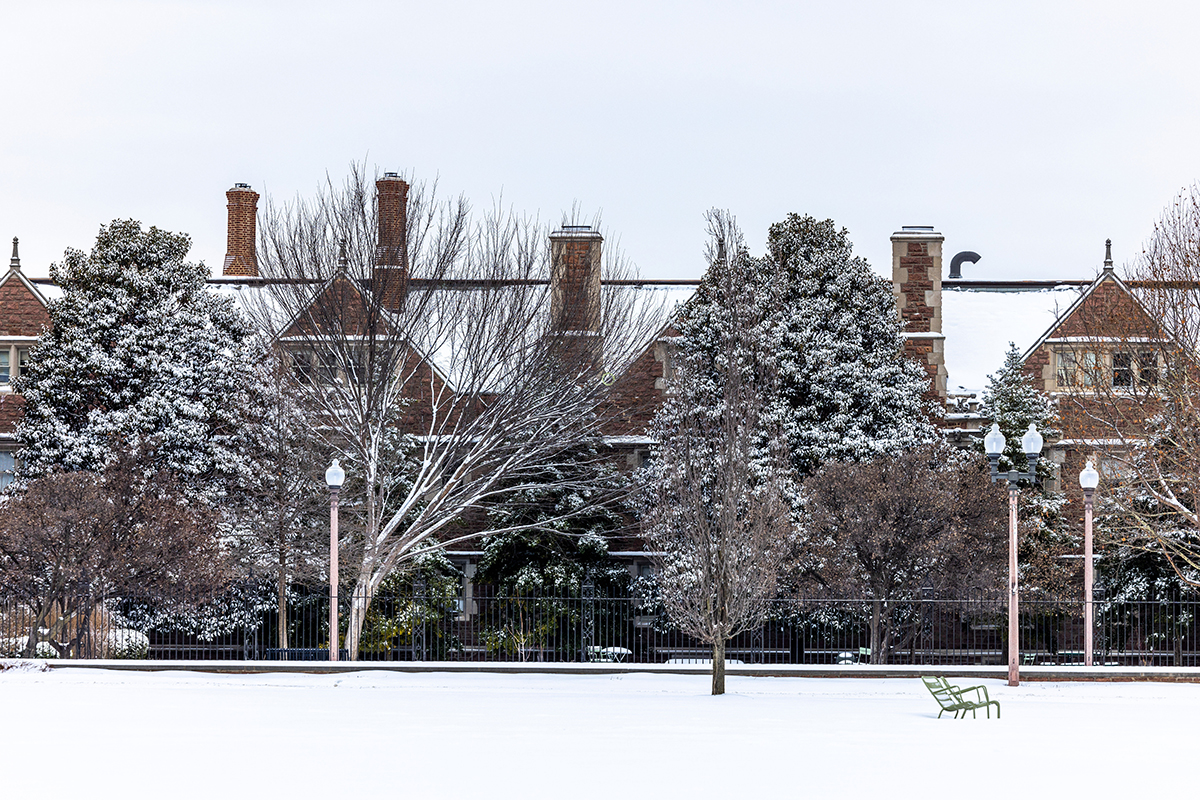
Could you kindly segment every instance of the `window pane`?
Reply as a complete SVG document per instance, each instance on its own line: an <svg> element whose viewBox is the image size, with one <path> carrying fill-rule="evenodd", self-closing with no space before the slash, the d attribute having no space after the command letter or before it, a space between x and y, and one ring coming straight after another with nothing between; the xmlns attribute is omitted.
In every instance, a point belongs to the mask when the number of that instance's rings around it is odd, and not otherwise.
<svg viewBox="0 0 1200 800"><path fill-rule="evenodd" d="M5 487L12 483L14 475L15 465L15 456L13 452L9 451L0 451L0 488Z"/></svg>
<svg viewBox="0 0 1200 800"><path fill-rule="evenodd" d="M7 348L0 351L0 383L8 383L10 380L10 352Z"/></svg>
<svg viewBox="0 0 1200 800"><path fill-rule="evenodd" d="M1131 353L1113 353L1113 366L1112 385L1115 387L1129 387L1133 385L1133 361Z"/></svg>
<svg viewBox="0 0 1200 800"><path fill-rule="evenodd" d="M1093 352L1085 352L1079 355L1080 377L1080 384L1086 387L1091 387L1095 385L1097 376L1097 354Z"/></svg>
<svg viewBox="0 0 1200 800"><path fill-rule="evenodd" d="M1057 381L1060 386L1071 386L1076 385L1077 379L1077 367L1076 356L1073 351L1066 351L1057 353L1058 361L1058 366Z"/></svg>
<svg viewBox="0 0 1200 800"><path fill-rule="evenodd" d="M28 366L30 348L18 348L18 374L23 374Z"/></svg>
<svg viewBox="0 0 1200 800"><path fill-rule="evenodd" d="M1140 383L1144 385L1153 385L1157 383L1158 373L1158 366L1157 353L1151 350L1139 352L1137 360L1139 379Z"/></svg>

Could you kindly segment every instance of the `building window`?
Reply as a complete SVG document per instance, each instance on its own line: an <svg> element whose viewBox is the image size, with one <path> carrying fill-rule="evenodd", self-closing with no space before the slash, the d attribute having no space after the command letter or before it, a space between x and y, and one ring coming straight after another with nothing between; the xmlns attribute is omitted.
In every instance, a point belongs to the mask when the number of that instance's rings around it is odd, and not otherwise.
<svg viewBox="0 0 1200 800"><path fill-rule="evenodd" d="M9 451L0 451L0 489L6 487L12 483L14 479L15 467L15 456L13 452Z"/></svg>
<svg viewBox="0 0 1200 800"><path fill-rule="evenodd" d="M1112 385L1115 387L1133 387L1134 364L1133 355L1130 353L1113 353L1113 364Z"/></svg>
<svg viewBox="0 0 1200 800"><path fill-rule="evenodd" d="M11 380L11 366L10 361L11 353L9 349L2 349L0 352L0 384L8 384Z"/></svg>
<svg viewBox="0 0 1200 800"><path fill-rule="evenodd" d="M17 353L17 362L18 370L17 375L24 375L29 365L29 358L30 348L18 348Z"/></svg>
<svg viewBox="0 0 1200 800"><path fill-rule="evenodd" d="M1087 388L1095 385L1097 362L1096 352L1087 351L1064 350L1057 353L1057 381L1059 388Z"/></svg>
<svg viewBox="0 0 1200 800"><path fill-rule="evenodd" d="M1151 386L1157 384L1158 374L1158 360L1157 353L1151 349L1138 352L1136 361L1138 370L1139 380L1142 385Z"/></svg>
<svg viewBox="0 0 1200 800"><path fill-rule="evenodd" d="M1135 353L1125 352L1113 353L1113 362L1112 385L1119 388L1133 388L1135 379L1140 386L1149 386L1157 383L1158 371L1157 354L1151 350L1143 350Z"/></svg>

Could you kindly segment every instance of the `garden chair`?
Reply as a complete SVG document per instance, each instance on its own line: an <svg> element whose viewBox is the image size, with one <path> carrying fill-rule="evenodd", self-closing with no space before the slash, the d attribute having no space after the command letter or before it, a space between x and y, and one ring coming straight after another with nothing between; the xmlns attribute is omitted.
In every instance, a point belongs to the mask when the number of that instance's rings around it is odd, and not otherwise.
<svg viewBox="0 0 1200 800"><path fill-rule="evenodd" d="M972 713L974 719L978 708L984 708L988 718L990 718L990 706L995 705L997 709L997 718L1000 719L1000 705L998 701L991 701L985 686L975 686L962 688L949 684L945 677L933 676L922 676L922 680L941 707L938 718L947 711L953 711L955 718L964 718L967 711Z"/></svg>

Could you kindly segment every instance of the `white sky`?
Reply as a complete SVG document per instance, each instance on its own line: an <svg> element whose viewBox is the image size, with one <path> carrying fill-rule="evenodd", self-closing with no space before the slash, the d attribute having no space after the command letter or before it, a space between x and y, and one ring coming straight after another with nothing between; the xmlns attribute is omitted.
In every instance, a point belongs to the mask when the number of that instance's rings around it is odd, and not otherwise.
<svg viewBox="0 0 1200 800"><path fill-rule="evenodd" d="M124 216L194 236L193 256L219 270L225 250L225 190L240 180L280 200L312 191L327 171L340 180L352 160L432 178L484 208L497 200L554 222L576 200L589 213L598 210L631 259L651 278L694 278L700 275L704 209L717 205L734 210L757 251L769 225L791 210L836 219L877 269L889 269L889 234L904 224L933 224L947 236L946 255L969 248L984 256L966 278L1092 277L1110 236L1118 264L1133 257L1161 211L1181 188L1200 177L1199 6L1193 3L1029 2L604 2L190 2L6 3L0 6L0 242L20 235L25 269L42 275L67 246L89 249L100 224Z"/></svg>

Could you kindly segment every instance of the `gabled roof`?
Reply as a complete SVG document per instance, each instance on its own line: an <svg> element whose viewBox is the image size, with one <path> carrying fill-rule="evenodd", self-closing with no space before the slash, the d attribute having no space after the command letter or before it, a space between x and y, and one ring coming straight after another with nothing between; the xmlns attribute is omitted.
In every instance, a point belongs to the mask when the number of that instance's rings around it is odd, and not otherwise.
<svg viewBox="0 0 1200 800"><path fill-rule="evenodd" d="M1104 283L1110 281L1141 310L1145 310L1126 284L1110 269L1104 269L1097 277L1079 296L1030 347L1025 350L1022 356L1022 362L1026 361L1035 351L1049 340L1067 322Z"/></svg>

